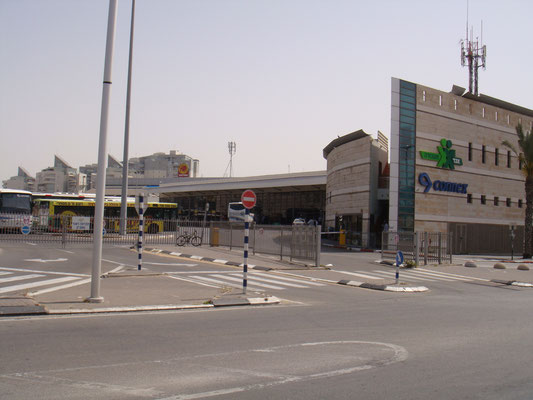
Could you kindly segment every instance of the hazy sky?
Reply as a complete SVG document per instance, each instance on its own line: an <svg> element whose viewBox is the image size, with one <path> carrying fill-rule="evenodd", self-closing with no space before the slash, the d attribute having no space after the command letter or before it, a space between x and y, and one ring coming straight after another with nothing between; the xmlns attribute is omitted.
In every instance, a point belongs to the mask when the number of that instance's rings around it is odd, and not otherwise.
<svg viewBox="0 0 533 400"><path fill-rule="evenodd" d="M468 87L467 69L460 65L460 41L466 33L466 0L439 1L280 0L136 0L136 14L130 138L130 157L177 150L200 160L200 176L223 176L229 161L227 141L237 142L233 173L238 176L319 170L326 169L321 150L335 137L361 129L373 135L378 130L390 135L390 80L395 77L447 91L455 84ZM100 113L108 7L109 0L0 0L0 181L17 174L18 165L33 174L52 165L55 153L75 167L97 162ZM469 0L469 21L479 36L483 19L483 38L488 54L486 71L480 70L480 92L533 109L531 18L533 14L533 1ZM122 161L131 0L119 0L107 151Z"/></svg>

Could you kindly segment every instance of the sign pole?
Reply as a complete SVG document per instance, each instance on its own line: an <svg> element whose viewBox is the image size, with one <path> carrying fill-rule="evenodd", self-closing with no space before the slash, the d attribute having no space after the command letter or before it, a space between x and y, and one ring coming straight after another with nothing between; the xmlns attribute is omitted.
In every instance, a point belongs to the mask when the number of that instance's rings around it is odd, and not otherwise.
<svg viewBox="0 0 533 400"><path fill-rule="evenodd" d="M257 198L255 194L252 190L245 190L241 196L241 201L245 209L244 242L244 251L243 274L243 293L246 294L247 286L248 259L249 241L249 229L250 213L250 209L254 207L256 203Z"/></svg>
<svg viewBox="0 0 533 400"><path fill-rule="evenodd" d="M140 271L142 267L142 260L143 244L144 222L144 193L140 193L139 196L139 211L138 209L139 217L139 222L138 245L138 270Z"/></svg>
<svg viewBox="0 0 533 400"><path fill-rule="evenodd" d="M403 251L397 251L396 260L396 264L395 283L397 285L399 285L399 275L400 265L403 264L404 260L404 256L402 252Z"/></svg>
<svg viewBox="0 0 533 400"><path fill-rule="evenodd" d="M248 259L249 241L249 219L248 221L250 211L247 207L245 210L245 219L244 242L244 251L243 274L243 293L246 294L247 286Z"/></svg>

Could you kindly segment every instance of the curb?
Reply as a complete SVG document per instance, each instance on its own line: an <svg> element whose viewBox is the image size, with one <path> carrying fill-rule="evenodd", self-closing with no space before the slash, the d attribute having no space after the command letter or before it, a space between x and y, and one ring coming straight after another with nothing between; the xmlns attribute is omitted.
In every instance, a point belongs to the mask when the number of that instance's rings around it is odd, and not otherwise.
<svg viewBox="0 0 533 400"><path fill-rule="evenodd" d="M507 281L503 280L493 279L491 282L505 285L521 287L528 287L533 288L533 284L531 283L515 281Z"/></svg>
<svg viewBox="0 0 533 400"><path fill-rule="evenodd" d="M395 292L407 292L411 293L420 292L425 292L430 290L426 286L411 287L407 286L385 285L367 283L348 280L341 280L336 283L342 285L359 287L376 290L388 291Z"/></svg>
<svg viewBox="0 0 533 400"><path fill-rule="evenodd" d="M274 296L267 296L269 297L249 298L231 298L225 299L223 298L211 300L211 304L191 305L158 305L138 306L112 307L89 309L70 309L46 310L46 314L51 315L93 314L114 313L136 312L157 311L178 310L209 309L221 307L256 305L268 305L279 304L280 300Z"/></svg>

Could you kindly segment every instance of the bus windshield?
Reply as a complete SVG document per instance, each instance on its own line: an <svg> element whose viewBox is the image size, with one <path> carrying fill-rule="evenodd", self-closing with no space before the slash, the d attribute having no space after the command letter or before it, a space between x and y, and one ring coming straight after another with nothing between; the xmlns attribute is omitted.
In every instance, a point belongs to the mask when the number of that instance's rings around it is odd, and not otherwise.
<svg viewBox="0 0 533 400"><path fill-rule="evenodd" d="M31 195L22 193L8 193L2 192L0 195L0 212L5 213L31 214Z"/></svg>

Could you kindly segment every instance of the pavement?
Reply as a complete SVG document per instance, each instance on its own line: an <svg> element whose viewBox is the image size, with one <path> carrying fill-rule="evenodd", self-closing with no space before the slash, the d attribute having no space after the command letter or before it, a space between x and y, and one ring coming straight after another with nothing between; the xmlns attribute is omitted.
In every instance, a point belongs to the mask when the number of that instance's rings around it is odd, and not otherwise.
<svg viewBox="0 0 533 400"><path fill-rule="evenodd" d="M262 292L255 292L248 290L246 294L241 289L228 287L221 288L201 285L183 280L169 279L173 276L143 268L140 272L135 268L123 268L102 274L100 282L100 292L103 297L103 302L92 302L87 299L90 292L90 279L86 279L85 284L74 286L65 285L59 290L49 291L45 290L8 296L0 297L0 316L29 315L45 314L50 315L174 310L207 309L219 307L273 305L281 303L279 298ZM334 284L395 292L426 292L428 287L413 285L407 282L396 285L389 280L380 282L362 282L350 280L328 280L328 266L317 267L286 259L280 260L279 257L250 254L248 261L249 270L290 272L296 270L317 272L314 280ZM242 267L243 257L242 249L232 249L206 246L177 248L170 245L159 245L155 247L147 247L143 251L166 257L196 260L237 267ZM495 260L502 262L503 259L477 258L477 263L491 263ZM496 283L517 285L517 281L501 282ZM454 264L466 262L456 258Z"/></svg>

